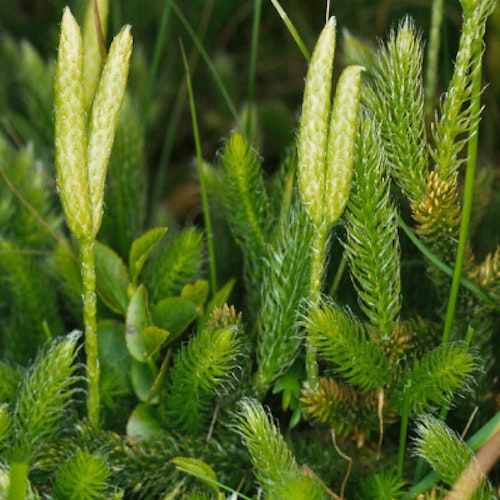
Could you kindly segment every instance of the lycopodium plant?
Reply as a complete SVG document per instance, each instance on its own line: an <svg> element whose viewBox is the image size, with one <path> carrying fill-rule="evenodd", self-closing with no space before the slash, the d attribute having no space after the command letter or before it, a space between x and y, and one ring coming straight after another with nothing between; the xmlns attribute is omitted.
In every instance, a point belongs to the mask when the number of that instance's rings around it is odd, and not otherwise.
<svg viewBox="0 0 500 500"><path fill-rule="evenodd" d="M311 266L310 291L313 302L321 292L325 259L327 254L329 230L342 214L348 199L354 161L354 147L357 128L362 66L352 66L345 69L339 78L333 108L330 107L333 65L335 50L336 24L335 18L331 18L327 23L319 38L312 56L306 80L297 149L298 160L297 173L299 191L301 200L313 226L314 234L311 247L312 261ZM318 382L316 362L312 347L308 345L306 366L310 383L315 386Z"/></svg>
<svg viewBox="0 0 500 500"><path fill-rule="evenodd" d="M84 49L80 30L68 7L63 14L54 85L55 151L57 181L63 209L68 226L79 245L84 322L85 326L85 346L88 386L87 406L89 417L94 426L99 427L100 398L99 393L99 368L96 313L95 242L102 220L105 179L119 113L125 91L132 45L130 27L125 27L115 38L110 48L94 94L94 82L89 76L84 81L84 68L88 74L92 65L88 60L84 67Z"/></svg>
<svg viewBox="0 0 500 500"><path fill-rule="evenodd" d="M469 220L477 227L486 204L473 203L472 193L485 187L475 179L483 86L481 68L486 23L495 7L495 0L461 0L462 24L451 79L437 78L442 1L434 0L428 58L424 58L423 35L414 19L405 15L375 47L337 29L337 18L328 14L310 53L300 36L306 17L295 28L291 18L302 11L297 1L289 17L278 1L254 3L247 96L240 115L231 97L242 91L231 87L230 56L211 61L209 40L225 38L234 26L229 22L218 35L203 31L227 12L240 22L248 9L237 2L204 2L202 23L190 25L198 7L170 0L146 3L88 0L81 32L68 7L63 12L57 59L45 61L33 46L0 37L0 62L16 68L5 76L20 95L11 103L0 76L0 317L0 497L12 500L27 498L146 498L393 499L494 498L499 492L493 465L498 456L498 316L500 297L500 249L476 253ZM287 111L294 123L286 126L288 146L273 144L259 90L259 57L266 56L267 44L259 44L259 21L273 5L297 43L305 82L302 105ZM172 216L176 192L164 203L158 201L169 174L151 167L169 164L184 94L189 96L197 169L189 172L190 198L184 220ZM207 161L202 126L213 119L198 79L204 61L227 107L235 130L228 133L214 162ZM106 49L108 18L118 27L129 12L137 23L133 57L130 25L125 26ZM151 54L140 25L152 26L160 10L158 33ZM160 146L154 141L165 120L169 135ZM182 28L182 48L167 43ZM348 3L334 3L339 20ZM174 79L185 68L187 87ZM232 125L222 118L224 133ZM178 95L170 110L169 95Z"/></svg>

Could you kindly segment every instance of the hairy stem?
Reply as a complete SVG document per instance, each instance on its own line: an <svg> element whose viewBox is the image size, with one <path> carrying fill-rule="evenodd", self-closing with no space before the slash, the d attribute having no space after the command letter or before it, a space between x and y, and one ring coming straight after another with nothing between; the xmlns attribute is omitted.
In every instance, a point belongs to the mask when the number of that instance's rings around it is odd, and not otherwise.
<svg viewBox="0 0 500 500"><path fill-rule="evenodd" d="M100 412L100 404L99 383L100 369L98 355L97 326L96 293L96 280L95 265L94 244L93 240L80 241L81 270L83 293L83 312L85 328L85 348L87 368L88 389L87 400L87 408L89 420L94 428L99 428Z"/></svg>
<svg viewBox="0 0 500 500"><path fill-rule="evenodd" d="M313 237L311 250L312 254L310 286L310 290L311 308L315 305L320 295L322 287L322 282L324 263L328 240L328 229L326 225L322 225L316 228L316 232ZM315 349L311 344L309 339L307 339L306 348L306 371L308 380L312 388L316 387L319 381L319 376Z"/></svg>

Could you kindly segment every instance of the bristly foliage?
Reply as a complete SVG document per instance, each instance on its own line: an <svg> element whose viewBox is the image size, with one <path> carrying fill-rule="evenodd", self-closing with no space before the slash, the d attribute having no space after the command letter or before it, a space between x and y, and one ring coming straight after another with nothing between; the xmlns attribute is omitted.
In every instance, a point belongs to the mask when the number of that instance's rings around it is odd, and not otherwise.
<svg viewBox="0 0 500 500"><path fill-rule="evenodd" d="M255 260L265 253L267 242L267 234L269 227L269 203L263 179L260 161L257 154L240 134L234 133L226 143L221 159L221 171L222 193L227 212L229 222L236 239L244 251L247 258L255 265Z"/></svg>
<svg viewBox="0 0 500 500"><path fill-rule="evenodd" d="M55 291L47 274L39 271L44 264L44 257L29 253L18 245L5 239L0 239L0 279L3 283L0 293L0 299L8 301L9 309L3 311L2 328L2 334L0 338L0 348L6 359L26 366L36 355L38 349L43 343L46 337L46 328L53 335L58 335L64 332L61 317L59 313Z"/></svg>
<svg viewBox="0 0 500 500"><path fill-rule="evenodd" d="M258 326L257 354L258 366L254 384L257 392L266 391L273 382L291 365L297 354L302 341L302 336L300 332L301 308L309 292L310 262L309 248L312 232L312 227L308 218L296 198L286 218L282 219L268 250L269 256L265 263L265 271L260 290L262 303Z"/></svg>
<svg viewBox="0 0 500 500"><path fill-rule="evenodd" d="M73 249L69 240L61 239L48 257L47 264L47 269L49 274L58 284L58 292L60 292L63 309L72 315L75 320L79 321L83 314L81 297L82 291L82 285L76 250L72 253Z"/></svg>
<svg viewBox="0 0 500 500"><path fill-rule="evenodd" d="M160 432L153 438L138 442L127 440L112 450L108 461L111 467L113 481L128 492L133 492L133 498L149 499L156 498L165 498L168 493L176 493L179 498L184 498L189 488L190 482L186 483L184 474L179 471L172 460L176 457L190 457L199 459L205 456L218 465L217 478L225 484L236 484L241 477L241 470L234 464L250 466L242 448L236 441L234 433L226 436L232 442L231 446L227 446L228 440L218 441L212 437L208 442L205 434L185 436L175 433Z"/></svg>
<svg viewBox="0 0 500 500"><path fill-rule="evenodd" d="M354 175L346 216L347 237L345 244L350 270L358 295L361 308L370 321L374 337L383 342L389 341L396 325L401 306L400 261L400 251L397 227L397 213L390 197L389 177L385 170L385 160L377 126L369 113L363 113L358 136Z"/></svg>
<svg viewBox="0 0 500 500"><path fill-rule="evenodd" d="M474 268L469 274L469 279L470 279L489 292L490 296L498 303L500 303L500 245L494 252L487 254L487 255L482 263Z"/></svg>
<svg viewBox="0 0 500 500"><path fill-rule="evenodd" d="M429 463L439 476L442 481L450 487L455 483L474 456L473 451L444 423L438 419L429 415L421 417L417 430L418 438L415 438L415 453ZM492 493L491 486L487 480L482 480L481 485L472 498L475 500L488 500L492 498Z"/></svg>
<svg viewBox="0 0 500 500"><path fill-rule="evenodd" d="M56 231L60 222L53 209L42 163L36 160L29 149L15 150L0 133L0 200L0 283L0 311L2 334L0 338L0 350L6 359L25 365L34 358L46 335L43 324L56 336L63 332L61 317L58 310L55 289L46 273L42 272L46 265L46 254L55 243L49 231ZM27 207L28 206L46 223L45 228ZM23 342L19 343L19 336L23 336Z"/></svg>
<svg viewBox="0 0 500 500"><path fill-rule="evenodd" d="M244 351L242 340L242 324L236 315L231 323L219 324L209 321L204 328L185 345L175 359L170 373L163 405L166 418L170 428L189 433L195 434L203 430L209 419L213 401L218 392L222 394L237 378L238 373L241 369L240 364Z"/></svg>
<svg viewBox="0 0 500 500"><path fill-rule="evenodd" d="M364 390L380 389L391 379L391 369L381 346L377 345L369 336L363 327L353 315L331 302L324 301L310 310L306 324L312 344L318 349L319 354L325 357L335 365L335 369L351 384L360 386Z"/></svg>
<svg viewBox="0 0 500 500"><path fill-rule="evenodd" d="M371 432L379 428L379 419L377 413L377 395L375 391L366 392L336 381L332 378L321 377L318 386L314 389L307 386L303 389L301 400L304 405L304 411L312 417L316 422L327 425L334 430L336 435L346 438L354 438L360 447L364 444Z"/></svg>
<svg viewBox="0 0 500 500"><path fill-rule="evenodd" d="M233 235L241 248L245 259L251 313L255 315L260 302L258 293L263 274L262 263L262 258L267 255L267 244L272 216L270 212L270 205L264 184L260 161L257 154L239 133L235 133L227 140L221 159L221 192L227 216Z"/></svg>
<svg viewBox="0 0 500 500"><path fill-rule="evenodd" d="M380 127L380 135L384 148L385 156L390 172L405 195L413 202L421 201L425 194L425 182L427 175L428 164L424 112L424 97L422 77L423 46L420 35L416 32L413 22L410 18L405 18L399 25L397 30L391 32L387 44L381 47L377 55L373 69L374 75L372 82L363 88L362 97L364 103L373 113Z"/></svg>
<svg viewBox="0 0 500 500"><path fill-rule="evenodd" d="M146 266L144 279L148 289L152 303L159 301L163 298L178 294L186 283L194 282L200 275L203 259L203 236L201 232L193 228L187 228L176 234L170 233L163 239L159 246L158 251L154 251Z"/></svg>
<svg viewBox="0 0 500 500"><path fill-rule="evenodd" d="M38 157L49 165L52 159L54 139L53 132L53 89L54 67L53 61L45 61L35 47L26 39L18 43L3 33L0 49L1 66L10 69L2 73L2 86L5 90L5 105L3 111L6 121L18 137L22 143L33 145Z"/></svg>
<svg viewBox="0 0 500 500"><path fill-rule="evenodd" d="M257 470L256 475L266 498L286 498L292 500L313 500L326 498L326 494L319 483L311 477L301 473L294 456L273 421L271 416L267 414L261 404L253 398L243 398L240 403L240 409L235 426L236 431L241 435L243 443L249 452L253 465Z"/></svg>
<svg viewBox="0 0 500 500"><path fill-rule="evenodd" d="M363 498L373 500L396 500L403 497L405 483L395 472L385 471L372 475L362 483L360 498Z"/></svg>
<svg viewBox="0 0 500 500"><path fill-rule="evenodd" d="M455 256L460 224L460 208L458 188L458 176L456 171L446 180L442 179L436 171L432 171L427 180L425 197L418 203L412 205L413 218L417 223L417 231L423 243L439 258L450 267L454 265ZM428 270L441 295L446 296L450 283L449 278L434 266L429 266ZM463 265L466 271L471 268L472 262L470 251Z"/></svg>
<svg viewBox="0 0 500 500"><path fill-rule="evenodd" d="M32 250L47 250L54 242L48 230L57 230L60 225L60 219L54 208L47 184L47 173L44 169L42 163L35 157L30 147L17 151L10 145L5 137L0 133L0 165L2 172L0 183L0 198L2 202L0 209L0 223L2 237ZM22 201L28 204L44 221L48 225L44 227Z"/></svg>
<svg viewBox="0 0 500 500"><path fill-rule="evenodd" d="M179 473L171 462L172 458L181 454L191 456L193 452L193 442L188 443L182 436L162 434L151 440L138 443L134 442L126 443L116 447L110 457L110 461L117 470L115 474L117 483L128 491L133 491L138 498L156 498L169 489L174 487L175 483L179 480ZM145 475L144 471L149 471Z"/></svg>
<svg viewBox="0 0 500 500"><path fill-rule="evenodd" d="M453 173L458 170L465 160L459 155L468 140L469 133L479 119L479 115L472 114L473 82L480 68L484 49L482 45L487 20L496 6L496 0L484 0L471 2L467 0L461 0L464 14L460 39L453 75L440 107L440 117L434 125L433 132L435 146L431 151L437 173L444 180L448 180Z"/></svg>
<svg viewBox="0 0 500 500"><path fill-rule="evenodd" d="M483 290L487 291L492 299L492 303L488 303L469 292L463 293L462 303L464 312L463 316L465 321L474 329L473 345L479 349L482 355L486 367L489 369L494 358L494 356L488 344L493 334L493 318L492 314L495 310L495 305L500 303L500 246L494 252L487 254L483 262L473 267L468 274L469 279L479 285Z"/></svg>
<svg viewBox="0 0 500 500"><path fill-rule="evenodd" d="M12 428L12 418L9 412L9 408L8 404L4 403L0 403L0 450L3 451L4 443L11 434Z"/></svg>
<svg viewBox="0 0 500 500"><path fill-rule="evenodd" d="M22 369L18 366L4 361L0 361L0 403L14 403L17 395L17 387L22 375Z"/></svg>
<svg viewBox="0 0 500 500"><path fill-rule="evenodd" d="M470 352L465 344L460 343L439 346L431 351L426 353L420 358L416 358L411 366L403 376L401 386L410 390L411 398L411 407L418 414L433 405L445 405L450 403L452 397L458 393L469 390L473 375L476 370L476 359Z"/></svg>
<svg viewBox="0 0 500 500"><path fill-rule="evenodd" d="M97 452L91 453L85 449L80 449L72 456L66 460L56 473L54 487L54 494L56 498L89 499L89 500L109 497L108 486L106 482L110 474L109 468L104 457Z"/></svg>
<svg viewBox="0 0 500 500"><path fill-rule="evenodd" d="M50 344L40 355L28 372L23 376L19 389L18 397L14 413L14 427L15 443L12 449L14 454L18 453L28 453L20 458L24 461L31 461L33 454L41 444L53 441L59 431L63 417L67 418L67 410L73 399L75 392L75 384L78 378L74 373L77 341L80 336L80 332L74 332L65 337L53 340Z"/></svg>

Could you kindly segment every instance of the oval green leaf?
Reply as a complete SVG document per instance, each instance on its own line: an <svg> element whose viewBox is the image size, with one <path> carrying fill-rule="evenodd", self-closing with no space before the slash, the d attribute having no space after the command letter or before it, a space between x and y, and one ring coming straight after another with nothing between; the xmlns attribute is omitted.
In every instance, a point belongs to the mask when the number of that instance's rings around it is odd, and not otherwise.
<svg viewBox="0 0 500 500"><path fill-rule="evenodd" d="M163 427L157 411L153 406L142 403L140 403L135 408L129 418L126 428L127 436L133 440L138 442L156 437L163 432Z"/></svg>
<svg viewBox="0 0 500 500"><path fill-rule="evenodd" d="M129 351L133 358L138 361L144 363L147 359L147 349L144 343L142 333L151 323L146 290L142 284L136 291L132 297L129 304L126 315L126 343Z"/></svg>
<svg viewBox="0 0 500 500"><path fill-rule="evenodd" d="M144 402L146 401L155 381L155 375L153 374L149 365L132 360L131 373L132 384L136 395L139 400ZM159 402L158 396L155 396L147 402L154 404Z"/></svg>
<svg viewBox="0 0 500 500"><path fill-rule="evenodd" d="M98 323L97 335L99 344L99 359L102 375L106 377L106 374L116 382L120 389L126 390L131 388L130 381L130 377L131 357L125 341L125 325L119 322L111 320L105 320Z"/></svg>
<svg viewBox="0 0 500 500"><path fill-rule="evenodd" d="M127 291L129 283L129 277L127 269L121 258L109 247L96 241L95 248L96 282L97 291L100 297L109 309L118 314L126 314L128 303L128 296Z"/></svg>
<svg viewBox="0 0 500 500"><path fill-rule="evenodd" d="M181 297L192 302L202 311L209 294L209 284L207 280L198 280L193 284L188 284L183 287L181 293Z"/></svg>
<svg viewBox="0 0 500 500"><path fill-rule="evenodd" d="M194 303L180 297L168 297L155 304L151 309L152 320L155 325L170 332L168 343L176 339L189 325L198 315L198 309Z"/></svg>
<svg viewBox="0 0 500 500"><path fill-rule="evenodd" d="M147 259L156 246L161 240L167 231L168 227L157 227L148 231L139 237L132 243L129 256L129 270L132 284L135 286L139 275Z"/></svg>
<svg viewBox="0 0 500 500"><path fill-rule="evenodd" d="M171 333L168 331L153 325L152 325L145 328L142 332L142 338L144 347L145 347L147 359L150 360L157 354L164 343Z"/></svg>

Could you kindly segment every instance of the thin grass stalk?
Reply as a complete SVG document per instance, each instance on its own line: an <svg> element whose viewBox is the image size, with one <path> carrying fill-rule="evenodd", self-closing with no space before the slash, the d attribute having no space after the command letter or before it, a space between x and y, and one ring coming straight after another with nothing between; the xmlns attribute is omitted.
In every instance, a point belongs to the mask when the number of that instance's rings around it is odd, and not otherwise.
<svg viewBox="0 0 500 500"><path fill-rule="evenodd" d="M150 71L148 76L147 89L143 111L143 124L147 124L150 105L152 98L154 85L156 80L162 55L162 50L165 45L166 36L168 23L169 23L171 10L171 0L166 0L163 7L162 14L153 52L153 59Z"/></svg>
<svg viewBox="0 0 500 500"><path fill-rule="evenodd" d="M424 110L426 118L431 118L434 110L434 99L437 85L438 73L439 55L441 43L441 34L443 15L443 0L434 0L432 4L431 21L431 25L428 44L426 73L424 93Z"/></svg>
<svg viewBox="0 0 500 500"><path fill-rule="evenodd" d="M310 62L311 56L305 44L302 40L295 27L288 16L285 11L277 0L271 0L273 5L280 16L299 49L301 51L307 62Z"/></svg>
<svg viewBox="0 0 500 500"><path fill-rule="evenodd" d="M445 345L450 339L460 285L463 266L466 254L468 239L468 234L472 210L474 190L474 182L477 163L478 144L479 124L479 120L476 120L470 132L467 148L467 157L463 200L459 238L452 282L447 306L445 324L443 331L442 342ZM482 72L480 66L474 78L472 95L471 116L478 116L480 112L481 100ZM482 49L481 42L475 44L474 50L479 54Z"/></svg>
<svg viewBox="0 0 500 500"><path fill-rule="evenodd" d="M88 417L92 425L95 429L99 429L100 415L100 400L99 385L100 369L98 355L97 324L96 272L95 269L94 239L80 242L80 248L83 306L83 313L85 329L85 347L88 385L87 404Z"/></svg>
<svg viewBox="0 0 500 500"><path fill-rule="evenodd" d="M158 173L156 176L154 185L152 189L151 201L148 207L148 213L147 217L150 218L154 209L160 202L164 189L167 170L176 137L176 131L181 118L182 111L185 102L186 86L182 82L178 87L173 107L168 121L158 166ZM203 40L207 24L212 12L214 0L210 0L205 5L201 23L203 26L200 30L198 38ZM194 46L190 52L188 59L191 68L195 69L198 54ZM170 9L171 7L171 0L166 0ZM152 87L150 98L152 99ZM149 106L151 101L147 101ZM146 125L147 121L142 122Z"/></svg>
<svg viewBox="0 0 500 500"><path fill-rule="evenodd" d="M184 28L185 28L193 42L196 46L201 56L207 65L216 85L219 89L224 100L235 122L238 131L244 134L244 128L236 108L224 83L198 37L175 1L171 0L172 9L181 22Z"/></svg>
<svg viewBox="0 0 500 500"><path fill-rule="evenodd" d="M252 32L249 73L248 90L247 102L248 101L249 112L247 118L247 123L244 124L248 138L255 124L252 121L253 114L251 111L254 101L255 85L255 79L258 47L260 23L261 21L262 0L255 0L254 5L254 10Z"/></svg>
<svg viewBox="0 0 500 500"><path fill-rule="evenodd" d="M410 405L411 401L410 394L411 387L405 386L404 390L403 403L403 408L401 418L400 436L398 453L397 472L399 477L403 477L404 460L409 421L410 411Z"/></svg>
<svg viewBox="0 0 500 500"><path fill-rule="evenodd" d="M209 258L209 263L210 281L212 294L214 297L218 289L217 282L217 277L213 239L212 223L211 222L207 188L204 171L199 131L194 98L189 69L189 68L182 40L180 43L187 84L190 106L197 159L198 173L201 191L204 220L207 236L207 243Z"/></svg>
<svg viewBox="0 0 500 500"><path fill-rule="evenodd" d="M428 260L445 274L451 278L453 277L453 269L443 262L420 241L398 214L398 224L413 244ZM496 304L495 300L486 293L470 280L462 276L460 280L461 285L480 298L488 304L488 306L500 312L500 306Z"/></svg>
<svg viewBox="0 0 500 500"><path fill-rule="evenodd" d="M347 267L347 259L344 254L343 254L338 266L337 270L328 293L329 296L333 298L337 293L338 289Z"/></svg>
<svg viewBox="0 0 500 500"><path fill-rule="evenodd" d="M179 85L175 99L173 108L169 118L158 164L158 171L152 191L151 200L148 207L148 218L150 217L153 210L158 205L163 194L167 169L172 152L176 136L175 133L178 128L184 106L186 90L186 86L183 83ZM206 18L211 15L214 0L210 0L205 5L202 22L206 28L207 23ZM189 57L190 66L194 68L196 64L196 55L195 48L192 48ZM169 10L171 10L172 4L171 0L166 0ZM203 33L197 38L202 39L204 35L204 29ZM151 88L151 93L150 98L152 99L153 88ZM144 121L144 127L148 123Z"/></svg>

